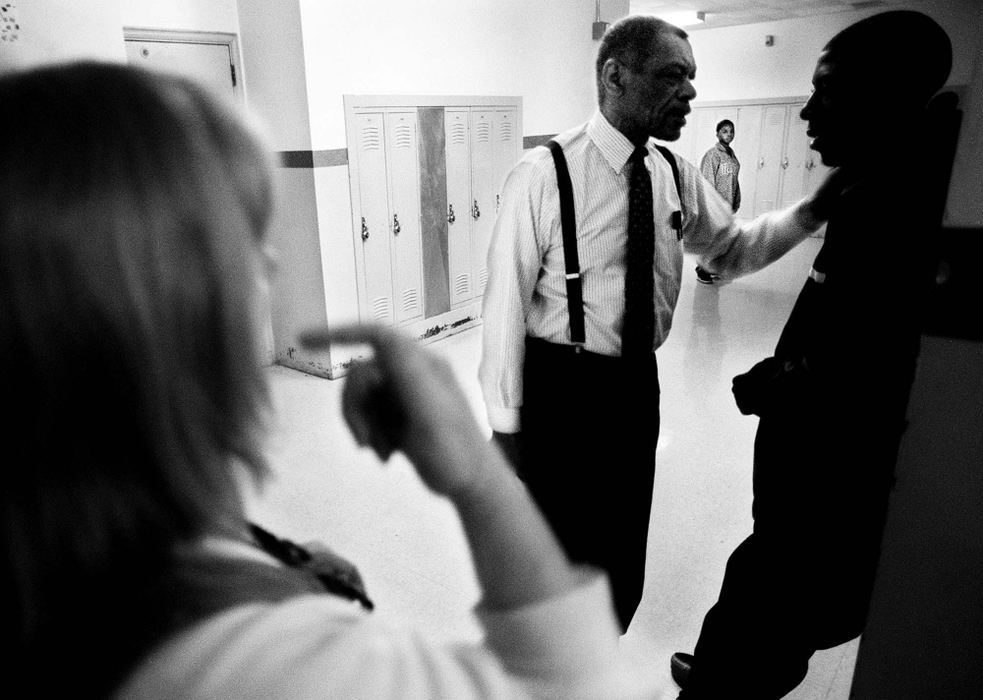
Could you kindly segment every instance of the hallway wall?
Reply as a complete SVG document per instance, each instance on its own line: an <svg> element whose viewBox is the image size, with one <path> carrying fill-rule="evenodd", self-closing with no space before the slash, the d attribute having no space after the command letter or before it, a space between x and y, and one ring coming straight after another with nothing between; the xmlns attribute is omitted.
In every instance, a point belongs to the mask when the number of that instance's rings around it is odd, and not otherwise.
<svg viewBox="0 0 983 700"><path fill-rule="evenodd" d="M983 11L978 0L947 0L943 2L919 2L915 0L876 8L756 24L690 31L690 39L698 67L696 82L697 102L808 95L811 90L811 80L817 57L827 41L844 28L865 17L891 9L912 9L921 11L935 19L948 33L953 44L954 59L950 85L964 85L970 82L981 37L980 22ZM765 35L774 36L774 46L765 46Z"/></svg>

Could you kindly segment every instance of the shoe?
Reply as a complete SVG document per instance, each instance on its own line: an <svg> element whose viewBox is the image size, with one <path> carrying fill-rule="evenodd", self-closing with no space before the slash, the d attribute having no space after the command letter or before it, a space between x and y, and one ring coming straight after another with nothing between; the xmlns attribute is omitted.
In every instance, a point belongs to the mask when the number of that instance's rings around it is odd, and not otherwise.
<svg viewBox="0 0 983 700"><path fill-rule="evenodd" d="M692 654L677 652L672 654L670 664L671 676L680 688L684 688L688 680L694 658Z"/></svg>
<svg viewBox="0 0 983 700"><path fill-rule="evenodd" d="M713 284L715 276L703 268L697 265L696 269L696 273L697 281L704 284Z"/></svg>

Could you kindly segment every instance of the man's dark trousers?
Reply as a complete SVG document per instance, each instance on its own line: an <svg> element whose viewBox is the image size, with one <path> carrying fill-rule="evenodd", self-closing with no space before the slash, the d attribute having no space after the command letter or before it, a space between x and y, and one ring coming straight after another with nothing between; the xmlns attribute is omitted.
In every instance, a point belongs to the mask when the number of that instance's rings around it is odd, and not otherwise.
<svg viewBox="0 0 983 700"><path fill-rule="evenodd" d="M659 385L655 355L639 363L577 350L572 346L551 344L531 337L526 341L519 473L573 562L588 562L608 572L619 622L625 632L642 596L655 466L655 451L659 430Z"/></svg>

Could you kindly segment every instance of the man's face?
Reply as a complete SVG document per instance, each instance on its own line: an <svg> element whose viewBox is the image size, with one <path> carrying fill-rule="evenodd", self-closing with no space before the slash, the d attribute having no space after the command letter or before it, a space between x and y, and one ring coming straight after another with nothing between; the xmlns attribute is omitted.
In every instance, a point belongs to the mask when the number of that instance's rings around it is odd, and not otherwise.
<svg viewBox="0 0 983 700"><path fill-rule="evenodd" d="M801 112L802 119L808 122L807 134L812 140L809 147L820 153L823 164L833 167L839 166L864 153L863 140L871 138L873 134L868 123L874 115L869 94L856 88L856 83L847 75L846 68L827 51L820 55L813 77L813 93Z"/></svg>
<svg viewBox="0 0 983 700"><path fill-rule="evenodd" d="M624 91L620 105L625 118L634 129L661 140L672 141L679 138L681 128L686 124L685 115L690 112L689 102L697 95L691 81L695 78L696 68L690 45L685 39L671 34L663 34L658 37L656 47L648 61L636 72L627 68L622 72Z"/></svg>
<svg viewBox="0 0 983 700"><path fill-rule="evenodd" d="M717 131L717 138L721 144L728 145L733 141L735 134L734 127L729 125L725 125Z"/></svg>

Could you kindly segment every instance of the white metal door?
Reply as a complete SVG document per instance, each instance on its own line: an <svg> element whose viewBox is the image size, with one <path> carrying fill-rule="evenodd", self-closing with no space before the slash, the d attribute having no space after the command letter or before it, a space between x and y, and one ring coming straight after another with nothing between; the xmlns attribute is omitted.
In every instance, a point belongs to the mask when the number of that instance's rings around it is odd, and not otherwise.
<svg viewBox="0 0 983 700"><path fill-rule="evenodd" d="M395 321L398 325L423 316L422 264L422 239L420 221L420 199L418 165L416 111L406 112L390 112L386 114L386 131L388 146L389 181L391 212L389 224L392 250Z"/></svg>
<svg viewBox="0 0 983 700"><path fill-rule="evenodd" d="M783 165L781 208L787 207L797 202L804 196L806 170L805 165L809 156L808 139L806 134L807 126L806 122L799 116L802 105L790 105L788 114L785 153Z"/></svg>
<svg viewBox="0 0 983 700"><path fill-rule="evenodd" d="M693 164L700 169L703 157L709 149L716 144L716 136L714 128L716 121L716 110L712 108L698 108L692 111L690 117L693 128Z"/></svg>
<svg viewBox="0 0 983 700"><path fill-rule="evenodd" d="M471 110L471 121L472 190L471 197L473 291L475 296L482 296L487 282L487 253L494 221L495 197L497 193L496 172L496 143L495 112L491 110Z"/></svg>
<svg viewBox="0 0 983 700"><path fill-rule="evenodd" d="M763 110L762 106L743 106L738 109L738 118L735 137L732 147L740 164L739 180L741 188L742 202L737 214L739 217L752 218L756 197L757 179Z"/></svg>
<svg viewBox="0 0 983 700"><path fill-rule="evenodd" d="M447 179L448 223L448 265L450 288L450 302L452 306L467 302L473 297L472 272L471 162L469 128L469 109L446 109L445 114L445 152Z"/></svg>
<svg viewBox="0 0 983 700"><path fill-rule="evenodd" d="M178 73L194 79L211 90L226 97L235 97L237 88L232 59L228 44L222 44L172 41L155 41L128 39L125 42L128 60L130 64L152 69Z"/></svg>
<svg viewBox="0 0 983 700"><path fill-rule="evenodd" d="M771 105L765 107L762 121L761 138L757 166L757 178L754 209L755 216L778 208L782 169L781 165L784 154L784 144L787 109L785 105Z"/></svg>
<svg viewBox="0 0 983 700"><path fill-rule="evenodd" d="M386 159L386 141L384 116L381 112L356 114L354 119L357 135L355 156L357 159L360 218L356 235L356 245L361 245L363 299L360 310L362 322L373 321L389 325L394 322L393 296L393 279L389 225L388 186Z"/></svg>
<svg viewBox="0 0 983 700"><path fill-rule="evenodd" d="M495 145L496 169L494 176L495 192L495 211L496 217L500 206L501 192L508 174L515 165L520 156L518 127L516 110L512 109L497 110L495 114L496 141Z"/></svg>

